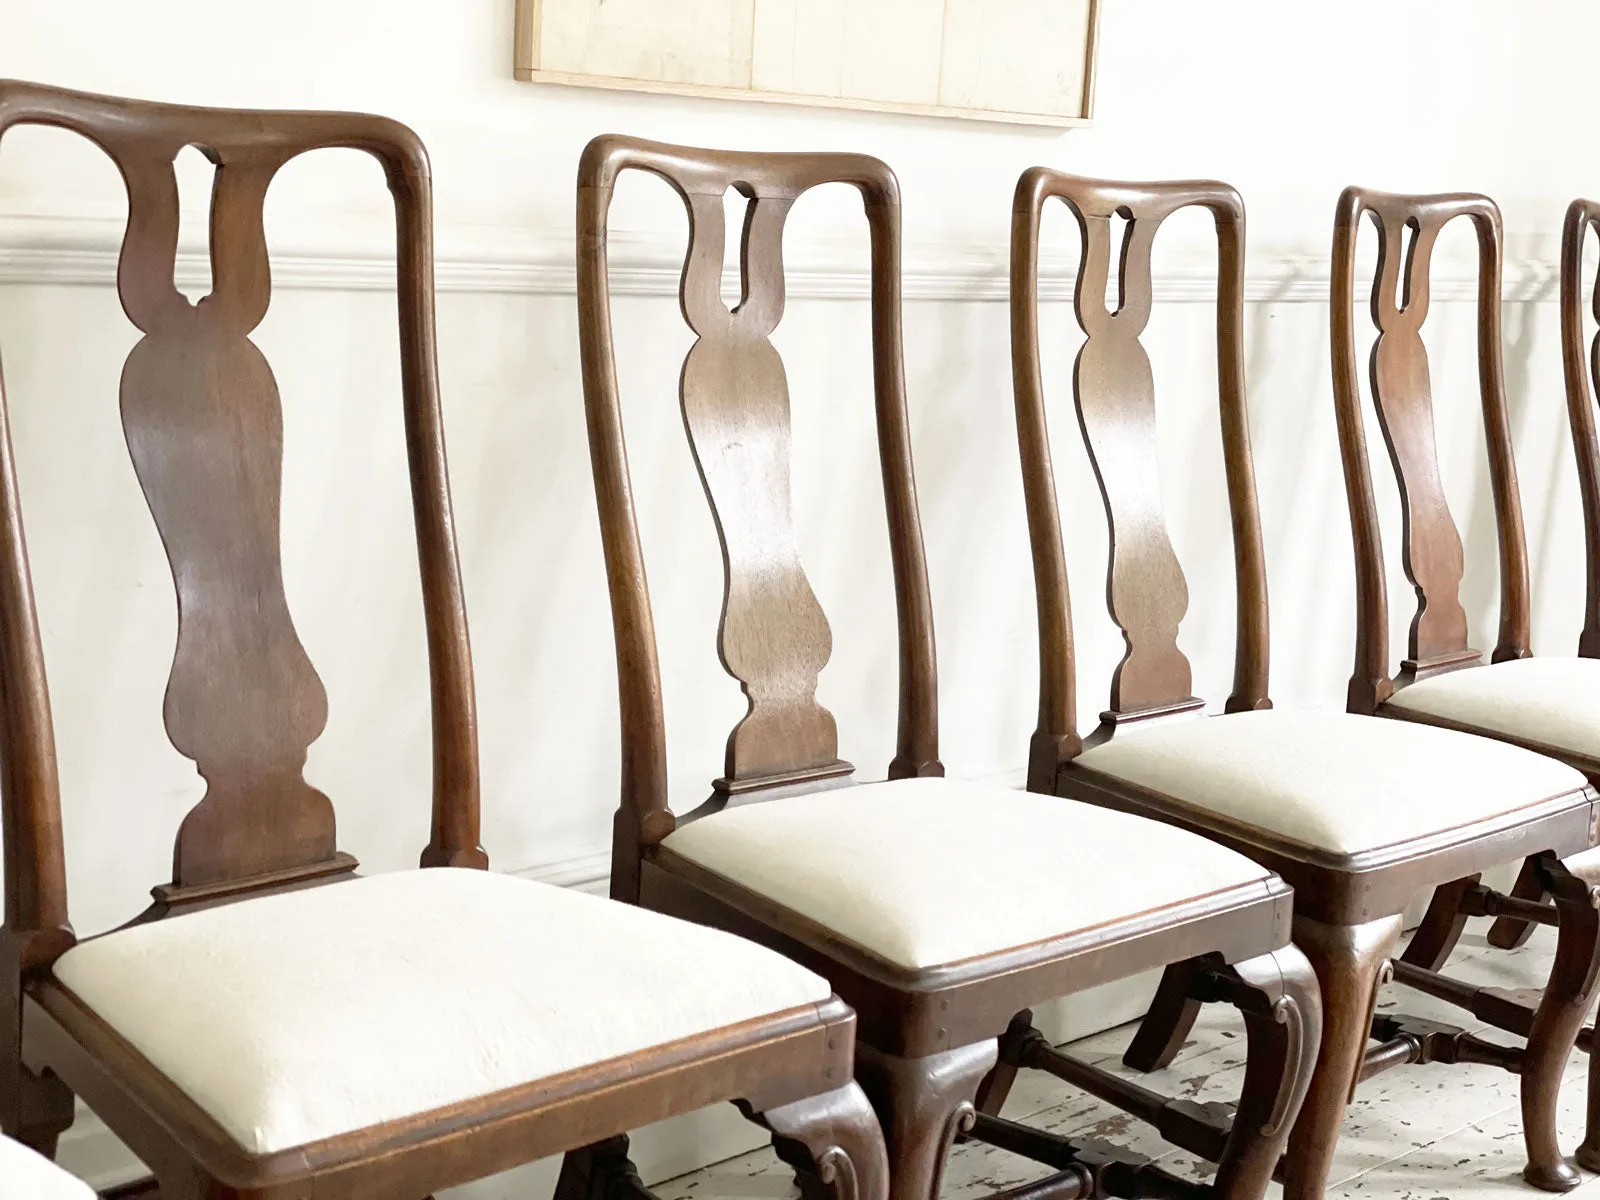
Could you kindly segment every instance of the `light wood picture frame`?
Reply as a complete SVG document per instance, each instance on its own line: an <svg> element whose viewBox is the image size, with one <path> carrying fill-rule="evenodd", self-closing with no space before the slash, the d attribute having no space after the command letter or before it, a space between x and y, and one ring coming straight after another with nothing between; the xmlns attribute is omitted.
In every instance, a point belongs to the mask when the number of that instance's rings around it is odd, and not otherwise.
<svg viewBox="0 0 1600 1200"><path fill-rule="evenodd" d="M1100 0L516 0L515 77L524 81L1048 126L1086 125L1092 117Z"/></svg>

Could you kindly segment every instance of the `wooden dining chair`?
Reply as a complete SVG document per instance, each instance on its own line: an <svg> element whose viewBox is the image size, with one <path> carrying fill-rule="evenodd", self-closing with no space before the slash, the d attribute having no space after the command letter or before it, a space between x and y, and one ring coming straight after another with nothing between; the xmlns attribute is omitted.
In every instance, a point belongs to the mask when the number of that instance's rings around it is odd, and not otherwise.
<svg viewBox="0 0 1600 1200"><path fill-rule="evenodd" d="M95 1200L95 1193L85 1184L26 1146L0 1134L0 1200Z"/></svg>
<svg viewBox="0 0 1600 1200"><path fill-rule="evenodd" d="M1480 263L1490 284L1481 292L1478 329L1482 405L1490 450L1502 576L1502 612L1499 642L1487 667L1469 644L1455 594L1465 565L1460 537L1439 496L1432 454L1432 402L1426 351L1407 326L1387 353L1398 364L1373 377L1380 418L1400 441L1390 455L1407 505L1414 494L1425 515L1410 518L1415 550L1432 565L1418 588L1419 599L1446 594L1448 621L1414 625L1412 654L1392 680L1387 675L1387 646L1367 632L1388 616L1382 605L1383 567L1374 524L1363 588L1379 587L1377 608L1364 600L1351 708L1461 729L1530 747L1569 763L1600 786L1600 662L1600 558L1600 465L1582 303L1583 246L1588 232L1600 217L1600 206L1578 199L1566 211L1561 248L1561 328L1567 401L1586 529L1587 597L1576 657L1532 656L1528 568L1523 521L1505 407L1499 324L1500 237L1498 212L1486 197L1393 197L1350 189L1341 204L1339 228L1358 225L1362 212L1371 212L1380 230L1380 252L1410 288L1426 287L1429 252L1439 224L1471 210L1479 227ZM1493 890L1471 875L1437 891L1397 970L1436 969L1449 958L1469 916L1495 916L1486 938L1490 945L1507 950L1524 944L1535 926L1558 924L1538 860L1525 860L1509 894ZM1600 1171L1600 1065L1591 1056L1587 1129L1575 1158L1585 1168ZM1353 326L1345 331L1338 401L1360 419ZM1566 870L1590 885L1600 883L1600 849L1566 858ZM1522 997L1505 997L1491 1024L1519 1027L1527 1022L1531 1005ZM1354 271L1354 233L1336 242L1336 268ZM1416 245L1403 267L1396 239L1409 227ZM1593 1029L1585 1029L1577 1044L1592 1052ZM1407 385L1394 371L1411 371L1423 386ZM1365 453L1359 442L1350 442L1345 453ZM1393 326L1397 317L1375 310Z"/></svg>
<svg viewBox="0 0 1600 1200"><path fill-rule="evenodd" d="M413 1198L580 1145L641 1196L626 1164L625 1130L717 1101L734 1100L771 1131L786 1156L845 1200L884 1200L887 1173L880 1131L852 1075L853 1015L821 978L761 946L625 905L489 872L479 841L478 764L471 665L451 511L435 365L430 176L424 148L407 128L376 116L196 109L99 97L23 83L0 81L0 134L20 124L54 125L83 135L111 156L127 185L129 216L117 280L125 312L142 333L121 374L120 413L134 468L167 551L178 596L178 642L163 706L171 743L195 763L207 789L177 830L172 875L145 914L106 935L78 940L70 927L52 722L6 414L0 409L0 774L5 890L0 942L0 1130L51 1157L79 1097L155 1172L162 1200ZM332 145L365 150L382 164L395 199L403 404L432 692L433 828L419 870L355 879L356 860L336 847L333 803L303 778L306 752L327 718L326 694L297 636L285 599L279 540L283 416L273 374L249 335L267 310L271 290L261 206L274 172L303 152ZM196 144L216 165L211 214L212 293L193 305L173 286L179 215L173 156ZM565 1180L561 1200L583 1200L581 1181Z"/></svg>
<svg viewBox="0 0 1600 1200"><path fill-rule="evenodd" d="M1600 548L1593 545L1596 525L1593 402L1585 377L1579 293L1585 218L1579 204L1568 210L1562 253L1562 318L1568 401L1590 536L1588 617L1576 657L1532 656L1526 540L1505 396L1499 303L1504 248L1499 210L1481 194L1398 195L1350 187L1342 194L1336 218L1333 257L1333 368L1341 447L1355 540L1358 592L1356 660L1348 697L1349 709L1496 738L1562 760L1600 786L1600 641ZM1430 257L1441 227L1461 215L1472 221L1480 254L1477 335L1480 405L1489 457L1501 583L1499 632L1490 663L1469 645L1466 617L1459 600L1465 552L1440 484L1428 353L1420 334L1428 313ZM1526 858L1509 895L1484 886L1476 873L1436 890L1423 921L1395 968L1398 975L1448 1000L1471 1002L1478 1018L1515 1034L1529 1028L1535 1009L1525 996L1497 992L1489 1000L1442 992L1435 973L1449 958L1469 916L1495 916L1487 936L1491 946L1515 948L1540 924L1566 926L1568 911L1543 899L1565 889L1591 909L1600 899L1600 850L1567 856L1561 875L1552 876L1548 857ZM1378 259L1370 310L1377 335L1370 354L1369 387L1401 498L1404 520L1402 566L1419 599L1405 658L1391 678L1384 560L1362 423L1354 312L1357 231L1368 216L1378 231ZM1582 1166L1600 1170L1600 1073L1591 1061L1589 1127L1575 1157ZM1592 984L1598 956L1575 943L1565 969ZM1593 1032L1585 1030L1579 1045L1588 1050Z"/></svg>
<svg viewBox="0 0 1600 1200"><path fill-rule="evenodd" d="M1233 188L1211 182L1127 183L1080 179L1036 167L1021 176L1013 209L1012 319L1015 396L1040 619L1040 717L1030 756L1028 787L1170 822L1216 839L1273 869L1294 887L1294 941L1311 961L1321 985L1325 1035L1307 1099L1289 1140L1282 1172L1289 1200L1323 1195L1344 1109L1359 1081L1402 1062L1483 1062L1521 1073L1529 1181L1559 1191L1578 1181L1556 1144L1555 1109L1559 1080L1593 987L1596 918L1585 886L1564 871L1559 856L1588 846L1599 799L1578 771L1526 750L1445 730L1336 712L1273 710L1269 697L1266 579L1243 379L1244 209ZM1151 247L1164 219L1192 205L1212 213L1218 241L1217 339L1221 427L1235 562L1237 638L1233 689L1220 716L1206 718L1177 638L1189 593L1162 519L1157 473L1154 380L1141 337L1151 313ZM1558 961L1542 1004L1520 1029L1526 1047L1498 1045L1434 1023L1373 1013L1406 905L1418 891L1522 854L1535 856L1556 897L1561 921ZM1082 740L1076 730L1075 674L1068 585L1039 361L1038 242L1042 207L1059 197L1078 221L1083 249L1074 309L1086 336L1072 376L1078 420L1102 494L1111 533L1107 605L1127 644L1099 728ZM1146 1071L1172 1061L1210 988L1190 965L1170 968L1124 1061ZM1401 978L1444 998L1468 993L1482 1007L1501 997L1441 977L1408 973ZM1114 311L1105 299L1112 269L1122 298ZM1112 245L1113 218L1126 218L1121 246Z"/></svg>
<svg viewBox="0 0 1600 1200"><path fill-rule="evenodd" d="M1317 1049L1320 1019L1313 976L1287 940L1290 893L1268 870L1217 844L1164 826L1002 787L945 779L938 759L934 643L904 394L900 301L900 213L897 180L882 161L854 154L721 153L609 136L591 142L580 164L578 195L580 326L588 426L614 620L622 717L622 793L615 826L613 896L761 940L825 976L859 1013L857 1072L885 1127L895 1200L935 1200L948 1147L960 1131L1054 1167L1044 1181L1004 1194L1012 1200L1098 1196L1259 1197L1265 1189ZM853 786L853 766L839 759L835 720L814 694L832 645L829 627L801 565L790 505L790 400L782 361L769 338L784 311L783 230L793 202L811 188L836 181L861 192L870 232L874 396L899 630L899 730L888 781ZM629 169L653 173L672 185L688 210L690 235L681 284L681 311L696 336L679 376L683 419L724 554L724 598L717 648L748 702L707 800L679 818L671 810L656 639L629 476L614 358L606 250L609 207L616 179ZM1192 956L1206 956L1205 984L1242 1011L1248 1030L1249 1064L1237 1116L1165 1097L1055 1050L1029 1022L1029 1005ZM1165 1138L1219 1163L1214 1185L1176 1178L1140 1157L975 1112L981 1083L991 1111L1020 1066L1045 1070L1154 1124ZM740 298L732 309L722 300L726 192L745 197Z"/></svg>

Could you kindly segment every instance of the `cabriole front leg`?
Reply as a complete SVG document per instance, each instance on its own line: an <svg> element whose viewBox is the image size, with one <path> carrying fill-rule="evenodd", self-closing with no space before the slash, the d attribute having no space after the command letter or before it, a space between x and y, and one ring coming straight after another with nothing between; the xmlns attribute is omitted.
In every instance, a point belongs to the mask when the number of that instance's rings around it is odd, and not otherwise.
<svg viewBox="0 0 1600 1200"><path fill-rule="evenodd" d="M833 1091L797 1101L751 1116L773 1132L773 1145L780 1158L795 1170L802 1183L803 1196L824 1195L831 1200L888 1200L890 1189L888 1161L878 1119L860 1087L854 1082Z"/></svg>
<svg viewBox="0 0 1600 1200"><path fill-rule="evenodd" d="M1562 1076L1590 1006L1600 965L1600 892L1569 872L1552 853L1528 860L1536 865L1539 881L1553 900L1559 917L1556 957L1528 1036L1521 1078L1523 1130L1528 1159L1524 1172L1525 1181L1543 1190L1559 1192L1576 1188L1582 1179L1560 1151L1557 1130L1557 1108ZM1594 1103L1590 1103L1591 1125L1584 1144L1586 1152L1594 1139Z"/></svg>
<svg viewBox="0 0 1600 1200"><path fill-rule="evenodd" d="M1264 1195L1306 1095L1318 1057L1322 1028L1322 1004L1317 978L1306 956L1291 945L1271 953L1236 964L1230 971L1251 990L1234 1000L1246 1023L1248 1050L1245 1080L1234 1119L1217 1171L1214 1192L1219 1200L1257 1200Z"/></svg>
<svg viewBox="0 0 1600 1200"><path fill-rule="evenodd" d="M1358 925L1326 924L1297 915L1293 923L1293 941L1313 966L1322 999L1322 1038L1306 1097L1289 1138L1284 1167L1284 1200L1319 1200L1324 1194L1345 1110L1352 1095L1369 1036L1376 995L1403 925L1401 913Z"/></svg>
<svg viewBox="0 0 1600 1200"><path fill-rule="evenodd" d="M888 1152L891 1200L937 1200L944 1164L955 1136L970 1129L976 1117L974 1098L980 1084L997 1061L998 1042L991 1039L920 1058L899 1058L858 1042L856 1057L856 1076L881 1121Z"/></svg>

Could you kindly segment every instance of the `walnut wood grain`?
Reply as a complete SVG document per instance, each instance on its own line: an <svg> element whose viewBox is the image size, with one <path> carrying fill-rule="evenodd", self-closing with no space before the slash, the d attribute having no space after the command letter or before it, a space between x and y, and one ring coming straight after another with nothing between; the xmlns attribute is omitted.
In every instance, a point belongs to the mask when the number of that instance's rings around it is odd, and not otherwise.
<svg viewBox="0 0 1600 1200"><path fill-rule="evenodd" d="M1097 192L1068 201L1083 235L1083 254L1075 289L1075 313L1087 337L1074 364L1074 392L1078 415L1106 509L1111 534L1107 594L1110 613L1123 634L1127 650L1112 679L1112 709L1137 710L1188 699L1191 693L1191 666L1176 644L1179 624L1189 604L1186 583L1165 527L1157 475L1136 467L1155 446L1155 394L1151 364L1140 338L1151 314L1150 248L1162 218L1183 202L1165 196L1159 208L1145 200L1136 210L1126 197ZM1113 218L1126 217L1118 264L1120 305L1112 312L1105 302Z"/></svg>
<svg viewBox="0 0 1600 1200"><path fill-rule="evenodd" d="M327 695L297 636L284 591L279 547L282 453L282 409L270 366L248 335L265 314L271 291L261 213L265 190L286 152L251 148L219 150L212 215L214 290L193 306L171 283L179 214L173 158L183 144L177 136L116 149L117 164L128 184L130 215L119 280L124 309L146 336L135 346L122 373L121 412L131 457L170 561L178 598L178 640L165 698L166 727L174 747L196 762L208 791L181 826L175 853L173 883L193 887L325 861L335 852L334 806L302 778L307 748L327 722Z"/></svg>
<svg viewBox="0 0 1600 1200"><path fill-rule="evenodd" d="M725 224L723 196L707 191L687 194L691 233L682 281L682 310L697 337L684 362L679 384L685 424L705 491L712 507L724 557L725 591L718 643L723 665L741 683L750 709L729 738L724 776L730 783L827 767L838 761L835 719L814 699L818 676L830 656L831 636L825 616L803 571L793 521L789 480L790 402L783 363L769 336L781 318L785 299L781 236L793 200L785 196L750 195L741 243L741 299L731 310L722 300ZM781 619L783 635L773 635Z"/></svg>

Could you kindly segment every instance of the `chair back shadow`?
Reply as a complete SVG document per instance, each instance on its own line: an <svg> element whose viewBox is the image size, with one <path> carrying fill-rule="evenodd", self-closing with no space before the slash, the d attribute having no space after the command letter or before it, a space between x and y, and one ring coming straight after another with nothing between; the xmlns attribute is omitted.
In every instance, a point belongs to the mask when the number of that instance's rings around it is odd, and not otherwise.
<svg viewBox="0 0 1600 1200"><path fill-rule="evenodd" d="M1470 219L1479 249L1477 339L1480 395L1497 529L1501 590L1499 635L1491 660L1498 662L1529 656L1529 580L1525 534L1509 428L1502 363L1500 297L1504 241L1499 211L1491 199L1476 194L1398 195L1351 187L1341 194L1335 222L1331 292L1334 397L1355 552L1357 591L1356 658L1348 695L1349 711L1371 714L1401 686L1437 673L1480 664L1483 656L1468 644L1467 618L1458 596L1464 571L1463 541L1446 503L1438 458L1428 354L1420 333L1428 314L1430 259L1440 230L1457 216ZM1399 489L1402 515L1401 562L1418 598L1404 658L1395 676L1390 676L1387 599L1383 550L1362 420L1354 309L1357 237L1362 217L1371 217L1378 234L1378 253L1369 313L1377 331L1368 362L1369 388Z"/></svg>
<svg viewBox="0 0 1600 1200"><path fill-rule="evenodd" d="M123 309L143 335L128 357L121 380L120 411L131 458L170 561L178 602L178 639L163 706L172 745L195 762L207 790L177 830L171 881L154 889L155 903L141 919L350 874L357 862L337 849L332 802L303 779L306 751L327 719L327 695L293 628L284 592L279 540L283 414L270 366L249 336L267 311L272 287L263 227L263 200L276 171L301 153L323 147L350 147L371 153L384 167L396 208L403 405L428 644L433 718L433 813L423 865L487 866L479 841L478 772L471 664L452 520L435 365L430 178L425 151L410 129L379 117L340 114L209 110L98 97L25 83L0 82L0 135L18 125L51 125L81 134L113 159L126 185L129 215L116 278ZM0 809L4 815L6 1013L15 1018L22 978L44 968L71 945L55 745L8 420L0 397L0 718ZM173 159L193 144L216 165L210 219L213 291L192 305L173 283L180 214Z"/></svg>
<svg viewBox="0 0 1600 1200"><path fill-rule="evenodd" d="M579 311L585 401L615 633L622 723L622 798L615 825L612 896L637 900L640 856L675 828L668 795L663 707L653 620L627 462L613 349L606 252L608 213L616 179L627 170L643 170L666 180L686 205L690 233L680 287L682 316L696 336L679 377L684 425L718 533L724 564L724 595L717 645L724 667L741 685L749 708L727 741L724 772L702 812L795 790L848 784L854 767L839 759L834 717L815 700L817 680L831 653L831 632L800 562L790 500L790 399L782 361L770 338L785 309L783 231L794 201L814 186L841 181L859 189L871 234L871 310L876 418L896 592L899 639L899 722L890 778L939 775L935 654L926 566L915 492L904 389L900 311L900 213L897 181L881 161L857 154L771 154L709 151L612 136L591 143L580 165L577 218ZM732 187L748 200L740 244L741 300L731 308L722 301L726 192Z"/></svg>
<svg viewBox="0 0 1600 1200"><path fill-rule="evenodd" d="M1038 726L1030 746L1028 788L1054 794L1059 772L1084 746L1077 730L1075 666L1066 560L1052 466L1040 357L1038 266L1041 217L1047 199L1060 198L1077 221L1083 243L1073 308L1086 339L1074 362L1073 391L1079 423L1107 514L1110 537L1106 596L1109 613L1123 635L1126 651L1111 680L1110 706L1091 742L1103 740L1121 725L1201 711L1204 701L1192 695L1191 666L1177 644L1178 627L1189 606L1187 585L1164 524L1157 475L1148 468L1156 456L1155 393L1151 362L1140 339L1152 312L1151 250L1157 231L1168 216L1190 206L1203 207L1214 217L1218 247L1217 352L1220 411L1235 564L1237 624L1234 681L1227 712L1270 709L1266 579L1243 381L1244 212L1236 190L1216 182L1125 183L1082 179L1035 167L1019 181L1013 213L1012 312L1014 389L1040 626L1040 700ZM1120 302L1113 312L1105 297L1115 255ZM1111 245L1116 217L1126 219L1121 247Z"/></svg>

